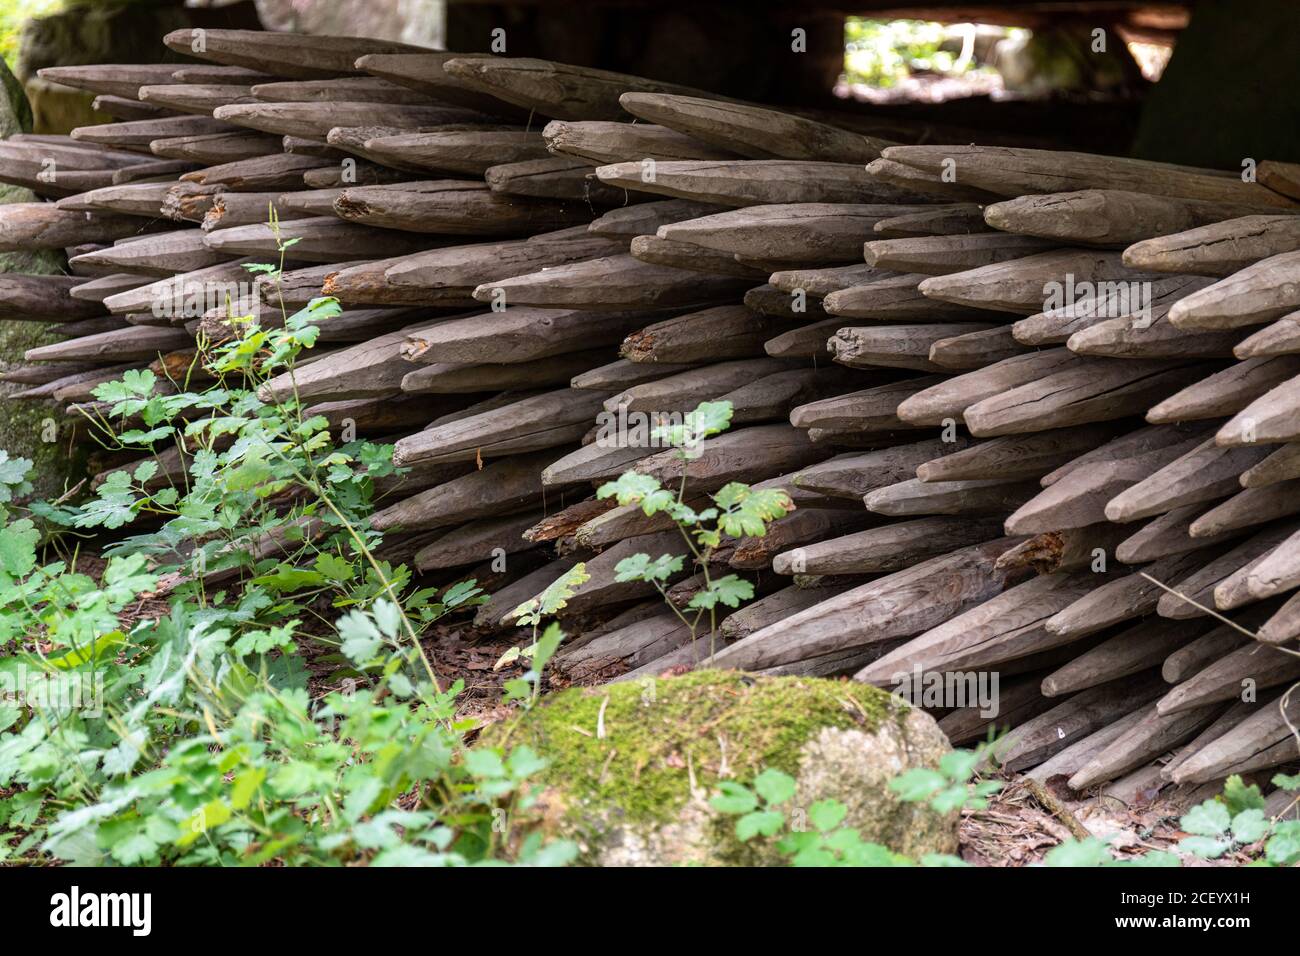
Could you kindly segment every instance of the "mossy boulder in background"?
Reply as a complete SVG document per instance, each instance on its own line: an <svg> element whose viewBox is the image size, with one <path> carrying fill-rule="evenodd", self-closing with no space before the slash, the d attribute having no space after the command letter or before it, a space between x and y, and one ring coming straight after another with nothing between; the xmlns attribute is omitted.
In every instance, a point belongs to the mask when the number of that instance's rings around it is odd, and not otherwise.
<svg viewBox="0 0 1300 956"><path fill-rule="evenodd" d="M911 856L955 851L957 815L940 815L923 804L903 803L887 788L888 781L915 766L935 768L950 745L931 717L892 695L867 685L809 678L753 676L731 671L702 670L671 678L571 689L550 696L530 712L484 732L484 746L528 744L551 762L540 778L544 789L527 825L541 826L549 836L576 840L584 863L595 865L762 865L782 862L769 840L740 843L734 836L735 818L715 812L709 802L723 778L747 784L765 768L780 769L798 781L791 814L821 799L836 798L849 809L844 824L857 829L862 838Z"/></svg>
<svg viewBox="0 0 1300 956"><path fill-rule="evenodd" d="M21 387L0 383L0 448L8 452L11 458L27 458L35 464L30 476L39 495L58 493L72 472L72 461L67 436L60 436L57 422L62 419L48 403L9 400L6 396ZM57 340L43 323L0 320L0 369L19 363L27 349ZM4 94L0 101L0 139L31 129L32 114L22 88L4 62L0 59L0 81ZM0 273L50 274L63 272L63 254L57 251L30 251L24 252L0 253ZM25 188L0 184L0 203L36 201L37 197Z"/></svg>

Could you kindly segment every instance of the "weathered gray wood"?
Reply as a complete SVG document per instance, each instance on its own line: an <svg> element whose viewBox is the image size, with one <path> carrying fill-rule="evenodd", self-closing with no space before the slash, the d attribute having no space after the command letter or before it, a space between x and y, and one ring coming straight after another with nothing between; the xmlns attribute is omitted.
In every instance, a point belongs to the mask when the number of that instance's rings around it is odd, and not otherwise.
<svg viewBox="0 0 1300 956"><path fill-rule="evenodd" d="M831 338L843 327L845 320L837 318L831 318L793 329L766 340L763 344L764 351L771 357L794 360L805 359L833 359L829 343Z"/></svg>
<svg viewBox="0 0 1300 956"><path fill-rule="evenodd" d="M768 568L780 552L811 545L834 534L853 531L876 524L879 519L859 511L817 508L797 508L796 510L770 523L763 535L743 538L738 541L728 563L732 569L757 571Z"/></svg>
<svg viewBox="0 0 1300 956"><path fill-rule="evenodd" d="M1159 714L1149 707L1143 713L1143 718L1112 742L1070 777L1069 784L1072 789L1082 790L1102 782L1114 779L1192 738L1221 715L1225 708L1219 704L1171 715Z"/></svg>
<svg viewBox="0 0 1300 956"><path fill-rule="evenodd" d="M709 98L712 94L687 87L614 72L532 58L482 57L467 57L444 61L444 71L464 83L514 105L557 119L572 120L625 120L627 115L618 99L625 93L659 93Z"/></svg>
<svg viewBox="0 0 1300 956"><path fill-rule="evenodd" d="M1088 569L1098 574L1106 569L1108 559L1126 534L1125 530L1108 522L1099 522L1094 524L1039 533L1005 552L997 560L997 566L1004 569L1031 568L1041 575Z"/></svg>
<svg viewBox="0 0 1300 956"><path fill-rule="evenodd" d="M630 333L620 347L620 356L638 362L690 363L756 357L763 354L763 343L782 328L781 321L755 312L742 305L723 305L662 320Z"/></svg>
<svg viewBox="0 0 1300 956"><path fill-rule="evenodd" d="M1300 595L1293 594L1281 607L1260 626L1258 633L1259 640L1269 644L1281 644L1290 641L1300 635Z"/></svg>
<svg viewBox="0 0 1300 956"><path fill-rule="evenodd" d="M1171 554L1182 553L1223 539L1226 535L1208 534L1202 537L1193 538L1190 532L1192 522L1204 509L1204 504L1198 503L1176 508L1154 518L1124 540L1115 551L1116 558L1128 564L1146 563Z"/></svg>
<svg viewBox="0 0 1300 956"><path fill-rule="evenodd" d="M1258 488L1244 489L1200 515L1188 526L1191 537L1202 539L1223 536L1300 512L1300 480L1290 480Z"/></svg>
<svg viewBox="0 0 1300 956"><path fill-rule="evenodd" d="M348 188L334 202L334 213L343 219L379 227L422 233L440 233L458 235L517 235L552 230L587 222L591 216L587 209L541 200L506 199L494 193L483 184L457 180L438 180Z"/></svg>
<svg viewBox="0 0 1300 956"><path fill-rule="evenodd" d="M379 531L402 530L406 531L449 526L469 520L514 512L542 501L544 493L539 472L554 455L554 451L546 450L490 462L467 474L404 499L375 512L370 521L372 527Z"/></svg>
<svg viewBox="0 0 1300 956"><path fill-rule="evenodd" d="M570 122L556 120L547 124L542 132L546 148L552 152L578 158L597 166L617 163L664 162L735 159L736 153L714 147L696 138L663 126L648 124L604 121Z"/></svg>
<svg viewBox="0 0 1300 956"><path fill-rule="evenodd" d="M720 205L741 206L780 204L889 203L915 203L925 201L918 194L875 182L860 165L775 159L742 161L741 160L656 161L651 168L639 161L618 163L598 167L595 174L604 183L626 189Z"/></svg>
<svg viewBox="0 0 1300 956"><path fill-rule="evenodd" d="M791 294L803 293L811 298L823 298L833 292L881 279L892 277L892 273L879 271L860 262L856 264L826 268L806 268L777 271L771 274L768 281L776 289Z"/></svg>
<svg viewBox="0 0 1300 956"><path fill-rule="evenodd" d="M523 538L522 533L541 516L541 511L529 510L520 513L497 517L484 517L459 525L440 535L416 553L414 563L419 570L425 572L486 562L501 554L510 555L529 550L536 546Z"/></svg>
<svg viewBox="0 0 1300 956"><path fill-rule="evenodd" d="M861 261L862 242L874 237L873 227L876 222L893 215L922 208L884 204L857 204L802 203L752 206L661 226L657 234L662 238L698 244L708 248L756 259L768 259L821 265Z"/></svg>
<svg viewBox="0 0 1300 956"><path fill-rule="evenodd" d="M217 120L269 133L324 140L332 128L339 127L382 126L405 127L430 127L447 124L488 123L497 121L476 111L444 106L417 106L391 103L345 102L335 100L327 102L255 103L236 104L218 107L211 114Z"/></svg>
<svg viewBox="0 0 1300 956"><path fill-rule="evenodd" d="M1249 404L1219 430L1215 438L1221 445L1245 445L1257 442L1266 443L1288 442L1300 437L1300 376L1277 385Z"/></svg>
<svg viewBox="0 0 1300 956"><path fill-rule="evenodd" d="M1066 343L1067 347L1077 354L1127 359L1215 359L1232 357L1238 335L1233 332L1191 332L1177 328L1168 321L1166 308L1150 314L1100 320L1070 335Z"/></svg>
<svg viewBox="0 0 1300 956"><path fill-rule="evenodd" d="M1184 505L1213 501L1240 488L1239 475L1247 468L1261 460L1268 452L1260 447L1222 448L1211 438L1114 497L1106 504L1106 516L1111 521L1123 523L1154 516Z"/></svg>
<svg viewBox="0 0 1300 956"><path fill-rule="evenodd" d="M919 273L932 276L954 273L1023 257L1055 248L1054 241L997 232L963 235L937 236L895 239L879 239L866 242L864 249L866 263L877 268L907 273Z"/></svg>
<svg viewBox="0 0 1300 956"><path fill-rule="evenodd" d="M766 273L762 270L740 263L732 255L689 243L666 240L650 234L634 237L629 248L633 257L646 263L718 275L732 276L760 281L766 280Z"/></svg>
<svg viewBox="0 0 1300 956"><path fill-rule="evenodd" d="M0 206L0 252L13 252L40 249L58 249L89 242L98 243L109 242L135 234L142 228L138 217L63 210L50 203L34 202L30 203L10 203Z"/></svg>
<svg viewBox="0 0 1300 956"><path fill-rule="evenodd" d="M896 683L898 676L918 669L923 672L979 669L999 666L1007 662L1073 642L1073 638L1061 638L1044 631L1044 622L1096 584L1096 576L1088 574L1038 576L1008 587L1000 593L909 640L857 675L857 679L883 687Z"/></svg>
<svg viewBox="0 0 1300 956"><path fill-rule="evenodd" d="M160 106L184 113L210 117L213 110L221 106L240 103L252 103L257 101L248 84L183 84L169 82L165 84L141 86L137 97L144 102Z"/></svg>
<svg viewBox="0 0 1300 956"><path fill-rule="evenodd" d="M1042 693L1049 697L1059 697L1162 665L1170 654L1183 647L1210 629L1210 622L1202 622L1192 625L1164 620L1147 620L1125 629L1084 652L1067 664L1048 675L1042 680Z"/></svg>
<svg viewBox="0 0 1300 956"><path fill-rule="evenodd" d="M1114 318L1130 317L1155 322L1157 318L1166 319L1173 303L1192 292L1212 284L1212 278L1188 276L1166 276L1143 282L1135 287L1124 282L1116 282L1100 286L1092 297L1037 313L1012 324L1014 338L1026 345L1058 344L1067 342L1073 334Z"/></svg>
<svg viewBox="0 0 1300 956"><path fill-rule="evenodd" d="M1290 443L1282 445L1271 451L1268 457L1242 474L1240 481L1246 488L1261 487L1300 476L1300 443Z"/></svg>
<svg viewBox="0 0 1300 956"><path fill-rule="evenodd" d="M485 459L564 445L579 439L586 430L593 416L600 410L603 393L570 389L561 389L522 399L504 407L428 429L398 441L394 448L394 462L402 465L421 462Z"/></svg>
<svg viewBox="0 0 1300 956"><path fill-rule="evenodd" d="M1183 231L1147 239L1129 246L1123 253L1124 263L1133 268L1156 272L1169 272L1210 276L1227 276L1263 259L1300 249L1300 220L1292 214L1278 215L1253 215L1216 222Z"/></svg>
<svg viewBox="0 0 1300 956"><path fill-rule="evenodd" d="M834 334L827 344L835 362L853 367L888 367L930 372L943 371L942 367L929 360L930 349L935 342L958 335L987 330L991 326L973 323L935 324L919 325L889 325L843 328Z"/></svg>
<svg viewBox="0 0 1300 956"><path fill-rule="evenodd" d="M890 524L832 538L781 552L773 559L772 568L778 574L816 574L837 575L893 572L960 547L975 544L1001 536L1001 522L994 518L927 517Z"/></svg>
<svg viewBox="0 0 1300 956"><path fill-rule="evenodd" d="M170 183L137 183L110 186L78 194L59 201L56 208L68 210L99 211L154 218L160 215L165 197L175 184Z"/></svg>
<svg viewBox="0 0 1300 956"><path fill-rule="evenodd" d="M1072 744L1142 708L1162 693L1165 687L1156 673L1152 672L1133 676L1086 690L1069 698L1042 714L1015 728L995 745L995 757L1004 769L1018 771L1032 767L1063 751Z"/></svg>
<svg viewBox="0 0 1300 956"><path fill-rule="evenodd" d="M594 174L594 170L586 161L566 156L553 156L546 158L494 165L484 172L483 179L493 192L505 195L577 202L589 208L600 206L620 206L647 201L652 198L649 194L630 191L602 183Z"/></svg>
<svg viewBox="0 0 1300 956"><path fill-rule="evenodd" d="M977 743L1000 736L1012 727L1049 709L1055 703L1039 694L1037 674L1029 674L1007 682L999 687L999 700L996 715L989 716L986 708L976 704L955 708L938 720L939 728L954 746L970 743Z"/></svg>
<svg viewBox="0 0 1300 956"><path fill-rule="evenodd" d="M1300 656L1279 648L1256 642L1252 642L1231 651L1176 685L1157 702L1157 710L1162 715L1178 713L1215 703L1241 698L1244 692L1265 689L1292 682L1300 673Z"/></svg>
<svg viewBox="0 0 1300 956"><path fill-rule="evenodd" d="M982 368L1008 358L1027 353L1030 349L1015 339L1010 326L996 326L989 329L967 333L935 341L931 346L929 357L931 363L943 369L957 372Z"/></svg>
<svg viewBox="0 0 1300 956"><path fill-rule="evenodd" d="M1178 684L1195 674L1232 651L1250 642L1250 638L1231 625L1219 624L1168 655L1161 667L1162 678L1169 684ZM1246 623L1244 618L1238 618L1239 623Z"/></svg>
<svg viewBox="0 0 1300 956"><path fill-rule="evenodd" d="M918 466L967 446L968 440L959 437L951 443L933 439L860 453L844 454L802 470L795 475L794 483L797 487L833 497L858 500L872 490L909 479L917 473Z"/></svg>
<svg viewBox="0 0 1300 956"><path fill-rule="evenodd" d="M270 190L302 187L302 174L308 171L329 166L329 162L314 157L291 154L277 153L205 168L182 176L182 181L205 185L219 185L230 191L258 192Z"/></svg>
<svg viewBox="0 0 1300 956"><path fill-rule="evenodd" d="M317 102L326 103L342 101L412 105L432 105L429 97L421 95L403 86L372 76L350 76L334 79L321 79L254 83L251 87L251 93L258 100L266 102Z"/></svg>
<svg viewBox="0 0 1300 956"><path fill-rule="evenodd" d="M1122 716L1076 741L1037 766L1028 770L1025 775L1044 784L1053 777L1071 776L1115 740L1146 717L1145 708L1140 708ZM1051 707L1056 706L1058 701L1040 696Z"/></svg>
<svg viewBox="0 0 1300 956"><path fill-rule="evenodd" d="M969 307L1032 315L1051 307L1053 288L1077 310L1089 308L1089 290L1099 294L1116 283L1143 282L1154 278L1153 274L1127 268L1122 264L1119 252L1082 249L1059 249L1025 256L959 272L931 277L920 283L920 291L928 297ZM1070 286L1077 290L1074 296L1068 296Z"/></svg>
<svg viewBox="0 0 1300 956"><path fill-rule="evenodd" d="M898 238L967 235L992 231L991 227L985 224L983 209L978 203L953 203L934 206L926 211L891 217L877 222L873 230L880 238Z"/></svg>
<svg viewBox="0 0 1300 956"><path fill-rule="evenodd" d="M101 94L92 99L91 108L96 112L105 114L118 121L131 121L160 118L165 116L174 115L174 111L150 105L137 100L106 94Z"/></svg>
<svg viewBox="0 0 1300 956"><path fill-rule="evenodd" d="M473 294L478 301L490 302L497 296L512 304L550 308L572 308L599 311L617 311L706 305L738 296L748 284L744 279L705 276L685 270L643 263L629 255L605 257L562 265L540 272L502 279L478 287Z"/></svg>
<svg viewBox="0 0 1300 956"><path fill-rule="evenodd" d="M720 396L718 400L732 403L732 425L787 419L792 408L806 403L842 393L860 383L857 374L850 370L832 367L784 369L756 379Z"/></svg>
<svg viewBox="0 0 1300 956"><path fill-rule="evenodd" d="M141 86L170 82L178 64L150 63L146 64L103 64L45 67L37 71L37 76L45 80L98 94L105 94L130 99L139 99L138 93Z"/></svg>
<svg viewBox="0 0 1300 956"><path fill-rule="evenodd" d="M530 111L522 109L475 88L444 71L442 67L447 60L489 55L487 54L440 52L429 51L420 53L368 54L355 61L355 68L424 94L435 101L477 110L526 119Z"/></svg>
<svg viewBox="0 0 1300 956"><path fill-rule="evenodd" d="M902 419L896 412L904 401L941 381L937 376L925 376L881 384L855 392L798 407L791 412L790 422L800 428L842 430L849 429L861 432L879 432L899 430L922 426Z"/></svg>
<svg viewBox="0 0 1300 956"><path fill-rule="evenodd" d="M73 290L85 284L83 279L73 276L43 275L27 275L15 273L0 274L0 319L9 321L70 322L97 317L103 314L102 305L92 299L87 301L73 295Z"/></svg>
<svg viewBox="0 0 1300 956"><path fill-rule="evenodd" d="M571 382L572 388L617 391L691 369L696 366L675 364L657 365L642 363L634 363L621 359L615 362L598 367L575 377Z"/></svg>
<svg viewBox="0 0 1300 956"><path fill-rule="evenodd" d="M658 377L645 382L634 384L609 398L605 403L605 411L650 412L689 411L701 402L715 398L760 379L786 370L790 366L777 360L752 358L714 363Z"/></svg>
<svg viewBox="0 0 1300 956"><path fill-rule="evenodd" d="M597 237L591 237L577 230L562 230L535 236L527 240L445 247L395 260L383 273L386 284L399 294L405 292L428 304L472 305L474 288L497 280L526 274L546 268L617 253L622 245Z"/></svg>
<svg viewBox="0 0 1300 956"><path fill-rule="evenodd" d="M963 417L972 434L982 437L1044 430L1101 421L1109 421L1143 413L1152 405L1203 376L1207 370L1200 366L1183 366L1164 360L1137 359L1121 362L1075 355L1075 365L1063 368L1039 380L984 399L964 409Z"/></svg>
<svg viewBox="0 0 1300 956"><path fill-rule="evenodd" d="M1265 542L1279 536L1283 539L1256 564L1246 572L1242 584L1247 594L1256 599L1261 600L1290 590L1300 583L1300 532L1285 533L1293 527L1289 524L1262 533L1255 537ZM1219 594L1216 590L1215 601L1219 603Z"/></svg>
<svg viewBox="0 0 1300 956"><path fill-rule="evenodd" d="M1176 783L1194 783L1217 779L1227 773L1278 765L1296 757L1300 752L1293 729L1300 720L1300 695L1290 694L1256 710L1217 739L1207 744L1177 767L1171 775Z"/></svg>
<svg viewBox="0 0 1300 956"><path fill-rule="evenodd" d="M638 444L603 441L598 439L555 460L541 472L544 485L551 486L582 482L597 484L620 475L632 464L653 454L655 449Z"/></svg>
<svg viewBox="0 0 1300 956"><path fill-rule="evenodd" d="M445 172L481 175L491 166L547 157L548 151L540 133L518 129L497 129L487 128L481 131L434 132L409 133L366 139L363 145L368 156L381 161L389 159L396 160L400 165Z"/></svg>
<svg viewBox="0 0 1300 956"><path fill-rule="evenodd" d="M990 205L984 211L985 221L997 228L1009 232L1058 240L1064 243L1116 247L1121 247L1272 209L1268 204L1251 205L1243 203L1187 199L1155 194L1105 189L1091 189L1073 192L1023 196Z"/></svg>
<svg viewBox="0 0 1300 956"><path fill-rule="evenodd" d="M82 144L148 151L153 140L177 137L229 132L235 128L226 123L208 116L181 115L144 120L78 127L72 130L71 137Z"/></svg>
<svg viewBox="0 0 1300 956"><path fill-rule="evenodd" d="M1142 569L1142 573L1129 574L1102 584L1048 620L1045 625L1048 632L1063 637L1082 637L1119 623L1141 617L1155 610L1160 599L1166 592L1148 578L1163 582L1172 582L1202 566L1208 558L1204 550L1165 557Z"/></svg>
<svg viewBox="0 0 1300 956"><path fill-rule="evenodd" d="M1110 422L1023 435L1013 435L965 445L943 444L943 454L918 465L915 475L923 481L948 481L1037 478L1116 437L1118 429Z"/></svg>
<svg viewBox="0 0 1300 956"><path fill-rule="evenodd" d="M163 37L163 43L175 52L230 66L240 67L276 76L303 79L331 78L357 73L354 62L362 56L374 54L423 53L425 48L388 40L315 34L308 37L296 33L205 28L201 30L181 29L170 32Z"/></svg>
<svg viewBox="0 0 1300 956"><path fill-rule="evenodd" d="M946 481L939 482L911 479L868 492L864 497L864 504L869 511L894 517L917 515L978 515L982 514L1007 515L1039 492L1037 481L976 480Z"/></svg>
<svg viewBox="0 0 1300 956"><path fill-rule="evenodd" d="M986 190L968 186L911 166L889 160L881 156L867 164L867 172L878 182L921 194L935 197L936 201L985 203L997 198L997 194L991 193Z"/></svg>
<svg viewBox="0 0 1300 956"><path fill-rule="evenodd" d="M226 294L236 294L240 283L248 283L250 274L243 267L249 260L224 261L216 265L163 279L106 297L103 304L109 311L118 314L140 313L164 323L181 322L187 319L198 319L214 304L212 300L222 301Z"/></svg>
<svg viewBox="0 0 1300 956"><path fill-rule="evenodd" d="M361 247L372 255L387 257L410 254L426 248L431 241L421 235L397 232L341 221L331 215L280 222L275 230L268 224L245 225L207 232L201 242L215 255L229 257L249 255L273 259L277 254L277 243L296 239L290 254L296 261L308 263L346 262Z"/></svg>
<svg viewBox="0 0 1300 956"><path fill-rule="evenodd" d="M186 229L140 237L99 251L86 253L76 257L77 262L101 268L110 268L114 271L129 271L161 276L197 271L237 258L238 254L210 248L205 242L206 235L199 229Z"/></svg>
<svg viewBox="0 0 1300 956"><path fill-rule="evenodd" d="M809 441L805 431L783 424L749 426L707 439L700 444L697 456L682 460L676 449L657 452L637 462L632 470L657 478L662 484L675 486L684 479L690 487L700 490L717 489L731 481L754 482L770 476L774 471L780 474L793 471L825 457L827 453Z"/></svg>
<svg viewBox="0 0 1300 956"><path fill-rule="evenodd" d="M661 225L694 219L724 211L724 207L706 203L699 203L687 200L661 200L652 202L639 203L609 210L591 222L588 227L589 231L598 236L625 241L640 236L654 236Z"/></svg>
<svg viewBox="0 0 1300 956"><path fill-rule="evenodd" d="M1300 353L1300 311L1282 317L1271 324L1247 336L1236 345L1233 353L1240 359Z"/></svg>
<svg viewBox="0 0 1300 956"><path fill-rule="evenodd" d="M272 378L261 386L259 394L264 401L283 402L296 395L300 400L319 398L335 399L391 396L399 393L401 380L413 368L400 356L400 347L408 332L420 328L421 323L367 341L337 352L306 367Z"/></svg>
<svg viewBox="0 0 1300 956"><path fill-rule="evenodd" d="M857 584L854 579L843 581L830 581L815 587L804 587L792 586L783 588L743 606L726 617L719 626L719 635L729 642L734 642L756 631L825 600Z"/></svg>
<svg viewBox="0 0 1300 956"><path fill-rule="evenodd" d="M1212 609L1218 602L1218 587L1232 588L1239 573L1248 579L1252 568L1257 568L1300 524L1293 521L1275 525L1257 533L1224 553L1222 546L1210 552L1208 563L1203 557L1201 566L1175 578L1152 575L1171 589L1162 596L1157 609L1163 618L1185 619L1205 615L1201 608ZM1272 596L1272 593L1257 595L1259 599ZM1224 602L1236 606L1236 602Z"/></svg>
<svg viewBox="0 0 1300 956"><path fill-rule="evenodd" d="M513 389L518 390L567 386L572 376L608 358L614 353L610 347L569 353L531 362L512 363L456 364L425 364L407 373L401 380L402 392L428 394L461 394Z"/></svg>
<svg viewBox="0 0 1300 956"><path fill-rule="evenodd" d="M500 312L477 313L429 326L408 337L401 350L404 359L419 363L490 363L503 364L526 362L616 344L629 332L640 327L646 319L645 313L590 313L573 310L549 310L518 307Z"/></svg>
<svg viewBox="0 0 1300 956"><path fill-rule="evenodd" d="M194 344L191 337L182 330L133 326L29 349L24 354L25 361L89 361L120 362L126 360L151 359L160 354Z"/></svg>
<svg viewBox="0 0 1300 956"><path fill-rule="evenodd" d="M1170 310L1170 321L1179 328L1207 330L1230 329L1273 322L1300 307L1300 251L1293 251L1263 259L1180 300Z"/></svg>
<svg viewBox="0 0 1300 956"><path fill-rule="evenodd" d="M627 92L620 97L620 105L629 113L648 122L662 124L720 149L754 159L777 157L788 159L864 164L876 158L888 142L838 128L807 117L745 104L688 96L649 92Z"/></svg>
<svg viewBox="0 0 1300 956"><path fill-rule="evenodd" d="M1001 592L1008 582L1005 575L992 569L992 559L1009 545L1006 538L956 550L852 589L758 631L716 654L714 664L720 667L755 668L768 667L847 648L918 634L939 624L975 604L979 604Z"/></svg>
<svg viewBox="0 0 1300 956"><path fill-rule="evenodd" d="M1216 418L1237 413L1272 389L1300 373L1300 358L1288 355L1248 359L1213 373L1152 407L1147 413L1147 420L1154 424L1172 422Z"/></svg>
<svg viewBox="0 0 1300 956"><path fill-rule="evenodd" d="M823 299L823 307L828 313L845 317L918 323L940 323L964 320L1000 323L1003 319L998 313L945 302L927 297L920 292L919 285L926 277L919 273L885 273L866 282L831 292Z"/></svg>
<svg viewBox="0 0 1300 956"><path fill-rule="evenodd" d="M989 190L1003 196L1018 196L1030 193L1056 193L1090 189L1115 189L1181 198L1233 202L1289 208L1295 203L1257 184L1243 182L1239 176L1155 162L1077 152L989 146L897 146L883 150L882 157L938 175L954 163L957 183Z"/></svg>
<svg viewBox="0 0 1300 956"><path fill-rule="evenodd" d="M278 143L275 137L247 130L233 131L157 138L150 142L150 151L157 156L212 165L217 165L247 160L276 151Z"/></svg>
<svg viewBox="0 0 1300 956"><path fill-rule="evenodd" d="M965 409L980 402L1025 385L1038 382L1062 370L1069 370L1082 361L1064 349L1050 349L1009 358L995 364L954 377L935 380L933 385L902 401L898 408L899 419L917 425L943 425L946 419L961 423Z"/></svg>

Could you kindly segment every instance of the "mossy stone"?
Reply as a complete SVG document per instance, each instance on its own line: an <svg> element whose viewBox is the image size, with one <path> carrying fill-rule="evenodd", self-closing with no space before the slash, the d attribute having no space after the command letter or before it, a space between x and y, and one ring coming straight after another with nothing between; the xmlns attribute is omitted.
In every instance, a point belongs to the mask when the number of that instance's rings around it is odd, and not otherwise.
<svg viewBox="0 0 1300 956"><path fill-rule="evenodd" d="M758 677L730 671L702 670L675 677L570 689L550 696L532 710L484 732L482 745L512 747L526 743L550 762L540 779L543 793L526 824L578 842L584 863L603 865L746 865L781 862L769 840L741 843L734 838L734 818L717 813L708 803L721 779L748 783L764 769L775 768L795 777L799 789L787 810L793 815L820 799L833 796L850 808L845 823L858 829L863 838L915 856L955 849L955 817L942 816L922 805L902 803L887 787L888 780L913 766L934 767L950 746L931 718L892 695L867 685L802 677Z"/></svg>
<svg viewBox="0 0 1300 956"><path fill-rule="evenodd" d="M20 387L0 383L0 447L12 457L30 459L34 466L30 475L39 496L60 493L72 471L72 456L66 432L62 435L59 424L63 416L51 403L7 400L6 396ZM20 363L25 350L58 340L45 324L19 321L0 321L0 369ZM0 59L0 81L5 95L0 100L0 139L31 128L31 110L21 87L4 62ZM0 273L50 274L64 272L62 251L40 250L0 254ZM37 197L28 189L0 184L0 203L33 202Z"/></svg>

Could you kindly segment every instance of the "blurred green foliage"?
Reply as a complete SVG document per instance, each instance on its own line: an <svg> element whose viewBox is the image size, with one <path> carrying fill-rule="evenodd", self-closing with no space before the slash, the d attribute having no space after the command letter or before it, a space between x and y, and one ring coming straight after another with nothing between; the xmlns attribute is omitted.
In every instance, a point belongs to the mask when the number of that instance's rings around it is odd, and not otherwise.
<svg viewBox="0 0 1300 956"><path fill-rule="evenodd" d="M0 0L0 54L12 69L16 63L22 26L27 19L56 12L65 6L64 0Z"/></svg>
<svg viewBox="0 0 1300 956"><path fill-rule="evenodd" d="M846 20L845 35L845 79L849 82L884 88L891 87L914 72L925 72L956 75L984 68L973 56L962 57L962 44L956 29L940 23L920 20L877 20L851 17Z"/></svg>

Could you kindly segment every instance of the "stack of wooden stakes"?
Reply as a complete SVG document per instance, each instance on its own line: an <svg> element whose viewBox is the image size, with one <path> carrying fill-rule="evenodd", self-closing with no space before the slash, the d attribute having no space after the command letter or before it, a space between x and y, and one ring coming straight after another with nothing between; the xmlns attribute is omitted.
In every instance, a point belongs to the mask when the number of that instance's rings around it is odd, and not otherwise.
<svg viewBox="0 0 1300 956"><path fill-rule="evenodd" d="M553 665L565 680L635 679L705 664L708 654L647 585L616 580L614 565L632 553L680 553L681 537L662 519L594 497L594 488L631 468L704 494L732 480L789 490L798 508L761 537L731 543L714 558L756 582L757 599L724 618L714 664L768 673L842 675L893 689L901 676L940 675L950 690L998 675L998 714L948 700L934 710L955 745L1006 729L997 757L1007 768L1133 801L1175 785L1190 798L1232 773L1257 773L1296 761L1300 704L1281 697L1300 670L1300 336L1300 168L1262 162L1257 183L1232 173L1014 147L899 145L849 116L781 112L655 81L536 60L457 55L372 40L206 31L203 65L63 67L43 75L93 92L117 123L0 143L0 180L28 185L48 201L0 208L0 248L68 248L71 275L0 277L3 318L57 323L66 340L34 350L4 378L85 412L96 384L149 365L169 390L203 343L230 336L233 317L254 313L264 325L322 295L336 296L346 312L322 324L321 346L294 378L270 381L264 399L298 395L341 428L394 442L405 476L387 481L374 525L385 532L387 553L433 575L474 576L494 593L474 621L485 633L513 627L510 612L581 559L591 576L561 613L573 633ZM733 426L687 463L649 441L647 423L722 398L734 405ZM291 260L281 283L249 285L245 264L277 258L272 204ZM183 481L185 456L160 450L158 481ZM683 605L700 585L689 568L668 594ZM195 53L187 30L164 38L169 48Z"/></svg>

